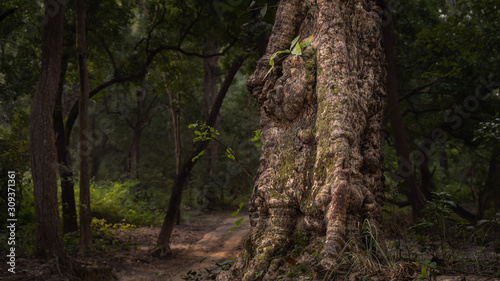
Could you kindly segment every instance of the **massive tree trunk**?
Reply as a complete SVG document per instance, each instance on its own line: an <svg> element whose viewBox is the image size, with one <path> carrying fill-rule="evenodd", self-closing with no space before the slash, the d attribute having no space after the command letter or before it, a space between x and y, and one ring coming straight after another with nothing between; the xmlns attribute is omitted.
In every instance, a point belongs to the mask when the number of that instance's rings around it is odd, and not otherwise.
<svg viewBox="0 0 500 281"><path fill-rule="evenodd" d="M91 229L90 192L90 171L89 162L90 150L88 118L89 88L89 83L87 65L87 59L88 55L86 43L86 14L84 0L76 0L77 22L77 55L79 72L80 84L79 111L79 144L78 142L80 161L80 232L79 254L84 254L87 249L92 243Z"/></svg>
<svg viewBox="0 0 500 281"><path fill-rule="evenodd" d="M383 199L383 190L379 133L385 96L386 70L382 40L381 19L382 9L371 0L349 1L338 0L328 1L308 1L290 0L280 2L275 23L265 55L259 61L255 72L247 81L248 88L259 104L261 115L261 134L262 148L261 163L249 206L251 234L245 243L245 248L232 268L218 276L218 280L301 280L305 278L287 277L301 272L312 279L322 280L335 271L336 259L343 250L360 246L363 240L363 226L379 227ZM312 44L299 55L290 54L266 77L272 53L290 48L291 41L299 34L301 39L313 36Z"/></svg>
<svg viewBox="0 0 500 281"><path fill-rule="evenodd" d="M31 172L33 176L35 208L37 227L37 252L39 256L65 258L57 197L57 165L53 119L53 115L58 88L61 66L63 30L64 14L63 5L53 1L45 1L46 22L44 29L44 33L42 49L42 59L40 77L31 107L30 130L29 145L30 143Z"/></svg>

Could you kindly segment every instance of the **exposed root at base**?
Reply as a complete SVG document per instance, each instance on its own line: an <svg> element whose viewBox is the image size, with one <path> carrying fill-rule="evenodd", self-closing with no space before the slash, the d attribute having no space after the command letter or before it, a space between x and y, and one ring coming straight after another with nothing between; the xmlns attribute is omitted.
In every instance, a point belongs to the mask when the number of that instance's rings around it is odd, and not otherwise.
<svg viewBox="0 0 500 281"><path fill-rule="evenodd" d="M157 246L155 248L151 250L150 255L155 258L159 258L161 259L170 257L174 254L173 253L169 246L165 247L161 247Z"/></svg>

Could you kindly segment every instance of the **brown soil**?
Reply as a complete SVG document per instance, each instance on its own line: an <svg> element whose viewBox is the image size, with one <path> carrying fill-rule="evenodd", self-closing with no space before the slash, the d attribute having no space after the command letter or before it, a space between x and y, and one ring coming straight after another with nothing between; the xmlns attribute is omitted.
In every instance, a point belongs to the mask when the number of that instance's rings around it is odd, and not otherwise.
<svg viewBox="0 0 500 281"><path fill-rule="evenodd" d="M102 281L109 280L138 281L163 280L168 281L180 281L190 271L202 273L204 278L208 275L205 268L209 269L215 266L214 262L221 263L229 258L236 258L242 249L243 241L249 230L248 213L242 211L238 216L232 217L230 213L215 213L192 216L190 220L174 227L171 239L171 246L174 256L164 259L152 258L149 252L154 246L160 231L160 227L140 227L133 230L118 230L118 239L113 239L114 243L122 243L99 253L95 253L90 257L76 259L77 263L83 266L85 272L78 274L85 281ZM48 264L45 260L22 258L17 258L16 263L16 274L8 273L6 262L1 266L0 275L0 280L47 280L54 281L67 280L67 278L61 278L59 274L60 269L52 262ZM240 228L232 231L226 236L231 227L235 226L235 221L244 218ZM127 244L132 245L131 247L124 246Z"/></svg>
<svg viewBox="0 0 500 281"><path fill-rule="evenodd" d="M207 275L205 268L209 269L211 266L215 266L214 262L221 263L229 258L236 258L242 249L243 241L249 230L249 222L242 222L241 227L232 231L226 236L231 227L235 226L235 221L241 218L248 218L247 214L242 213L234 218L227 214L213 214L200 216L188 223L176 226L172 235L171 246L175 256L167 259L155 259L150 257L148 253L155 243L161 228L141 228L129 233L131 238L139 244L136 250L129 253L127 258L123 259L121 264L114 263L115 273L119 280L128 281L170 280L174 281L183 280L180 276L185 276L189 270Z"/></svg>

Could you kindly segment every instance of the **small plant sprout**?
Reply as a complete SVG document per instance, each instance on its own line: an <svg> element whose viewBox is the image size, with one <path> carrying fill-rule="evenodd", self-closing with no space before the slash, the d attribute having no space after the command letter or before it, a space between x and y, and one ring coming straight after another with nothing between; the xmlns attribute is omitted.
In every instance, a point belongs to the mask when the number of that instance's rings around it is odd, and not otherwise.
<svg viewBox="0 0 500 281"><path fill-rule="evenodd" d="M261 135L260 133L260 129L254 131L254 135L250 140L251 142L255 142L255 146L257 147L261 146L261 142L260 139Z"/></svg>
<svg viewBox="0 0 500 281"><path fill-rule="evenodd" d="M235 223L236 226L231 227L229 231L227 232L226 237L228 236L230 232L241 227L241 223L243 222L244 218L243 218L236 220ZM239 215L240 211L241 211L245 204L240 202L239 207L231 216L234 216L232 217Z"/></svg>
<svg viewBox="0 0 500 281"><path fill-rule="evenodd" d="M417 280L436 280L439 269L439 268L436 263L437 262L432 262L427 265L425 265L423 266L420 274L417 278Z"/></svg>
<svg viewBox="0 0 500 281"><path fill-rule="evenodd" d="M292 41L289 49L275 52L271 57L269 62L270 68L264 77L264 79L268 76L270 72L274 69L275 63L284 58L285 57L278 57L283 54L289 55L287 54L292 54L300 56L302 53L302 49L310 45L313 39L313 35L305 39L299 43L298 42L300 35L295 38Z"/></svg>
<svg viewBox="0 0 500 281"><path fill-rule="evenodd" d="M185 274L187 275L180 275L182 280L191 281L197 281L201 280L202 276L203 275L195 271L190 270Z"/></svg>

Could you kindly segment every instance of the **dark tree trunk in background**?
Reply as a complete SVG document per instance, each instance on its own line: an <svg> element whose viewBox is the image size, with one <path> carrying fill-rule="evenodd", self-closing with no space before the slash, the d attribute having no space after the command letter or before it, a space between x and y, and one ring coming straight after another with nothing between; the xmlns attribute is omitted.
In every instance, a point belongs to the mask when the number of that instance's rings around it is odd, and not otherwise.
<svg viewBox="0 0 500 281"><path fill-rule="evenodd" d="M169 100L171 116L172 116L173 129L174 147L174 151L176 167L175 176L178 177L181 172L181 149L180 126L180 117L181 109L180 105L181 97L178 91L177 96L174 100L173 92L168 88L167 80L164 73L162 73L162 77ZM177 207L175 220L176 224L180 224L181 218L181 214L180 205Z"/></svg>
<svg viewBox="0 0 500 281"><path fill-rule="evenodd" d="M483 188L480 195L479 204L479 209L480 217L483 217L485 211L492 208L493 214L497 213L500 209L500 163L499 159L500 157L500 153L498 148L493 150L489 163L488 175Z"/></svg>
<svg viewBox="0 0 500 281"><path fill-rule="evenodd" d="M151 113L155 105L156 99L157 101L157 96L154 97L148 107L146 108L145 102L147 98L147 93L143 91L136 92L137 110L137 118L135 122L133 122L128 118L126 118L127 123L134 133L132 140L127 153L126 166L126 174L129 178L133 179L137 179L139 177L138 172L140 160L140 144L142 133L145 128L150 125L152 118Z"/></svg>
<svg viewBox="0 0 500 281"><path fill-rule="evenodd" d="M142 130L138 130L134 125L133 130L133 135L132 140L127 153L126 166L126 173L128 177L129 178L133 179L137 179L138 177L138 171L140 152L140 141L142 133Z"/></svg>
<svg viewBox="0 0 500 281"><path fill-rule="evenodd" d="M245 243L245 248L230 270L220 274L216 280L257 280L279 280L291 270L290 262L307 269L314 280L335 280L323 274L333 271L340 253L345 248L362 244L361 233L368 220L373 228L379 226L383 201L382 166L380 148L380 129L385 96L386 70L382 40L381 21L382 9L371 0L355 1L305 1L281 1L265 56L260 59L254 73L247 81L247 87L260 105L262 152L260 166L249 205L251 234ZM265 78L272 53L290 48L291 41L299 34L301 39L314 35L312 43L300 56L290 54L280 62L274 71ZM284 261L293 254L292 262Z"/></svg>
<svg viewBox="0 0 500 281"><path fill-rule="evenodd" d="M205 200L207 200L207 209L215 209L219 206L218 193L218 186L212 182L216 179L217 169L217 161L219 144L215 142L211 142L208 146L205 152L207 181L203 189ZM211 105L217 93L217 72L218 56L203 58L204 72L204 81L202 105L202 111L203 119L207 121L209 114ZM209 31L207 41L207 49L206 53L209 54L218 53L219 49L212 35ZM220 123L221 119L220 112L213 127L218 130L220 129Z"/></svg>
<svg viewBox="0 0 500 281"><path fill-rule="evenodd" d="M91 159L91 167L90 174L91 178L97 178L100 166L106 150L109 139L108 133L104 133L96 139L93 144L92 150L90 155ZM96 120L97 115L91 115L91 128L92 132L97 131Z"/></svg>
<svg viewBox="0 0 500 281"><path fill-rule="evenodd" d="M91 226L90 193L90 175L89 162L90 150L88 118L89 88L87 61L88 54L86 42L86 10L84 0L76 0L77 23L77 47L77 55L80 84L79 111L79 138L78 147L80 159L80 200L79 204L80 208L80 233L79 254L83 254L87 251L88 247L92 245Z"/></svg>
<svg viewBox="0 0 500 281"><path fill-rule="evenodd" d="M190 156L183 164L179 172L175 178L174 184L172 188L172 192L168 206L167 213L164 220L161 231L159 235L155 249L153 249L151 254L156 257L165 257L171 255L170 242L171 235L182 200L182 190L186 181L189 177L190 173L196 162L191 160L203 150L207 148L208 142L200 142ZM216 98L213 103L209 117L206 121L207 126L213 126L219 113L222 103L236 74L247 57L237 57L231 66L221 87Z"/></svg>
<svg viewBox="0 0 500 281"><path fill-rule="evenodd" d="M393 21L389 18L384 27L383 32L385 48L385 52L387 59L387 90L389 109L389 116L395 142L396 153L398 157L398 177L402 178L406 187L406 195L412 208L413 219L416 219L422 215L422 211L427 200L424 194L419 187L415 178L413 165L410 158L410 150L407 136L399 106L397 79L396 58L394 42L394 30ZM385 12L389 13L388 8Z"/></svg>
<svg viewBox="0 0 500 281"><path fill-rule="evenodd" d="M30 149L31 167L34 189L35 210L37 226L37 255L48 258L67 259L64 251L57 196L57 163L53 120L53 116L58 90L61 66L64 13L64 6L56 1L45 1L45 20L42 50L42 58L40 76L31 108L29 145Z"/></svg>
<svg viewBox="0 0 500 281"><path fill-rule="evenodd" d="M62 66L59 84L58 95L56 99L56 104L53 117L54 123L54 128L56 136L56 143L58 167L61 189L61 199L63 218L63 234L78 231L78 226L76 210L76 206L74 188L74 183L71 157L68 148L68 144L65 135L62 100L63 88L66 70L67 70L69 55L65 54L63 58Z"/></svg>
<svg viewBox="0 0 500 281"><path fill-rule="evenodd" d="M431 193L433 189L433 181L432 183L433 172L430 171L429 166L429 160L428 156L424 156L424 158L421 164L420 165L420 189L425 198L429 200L431 199Z"/></svg>

